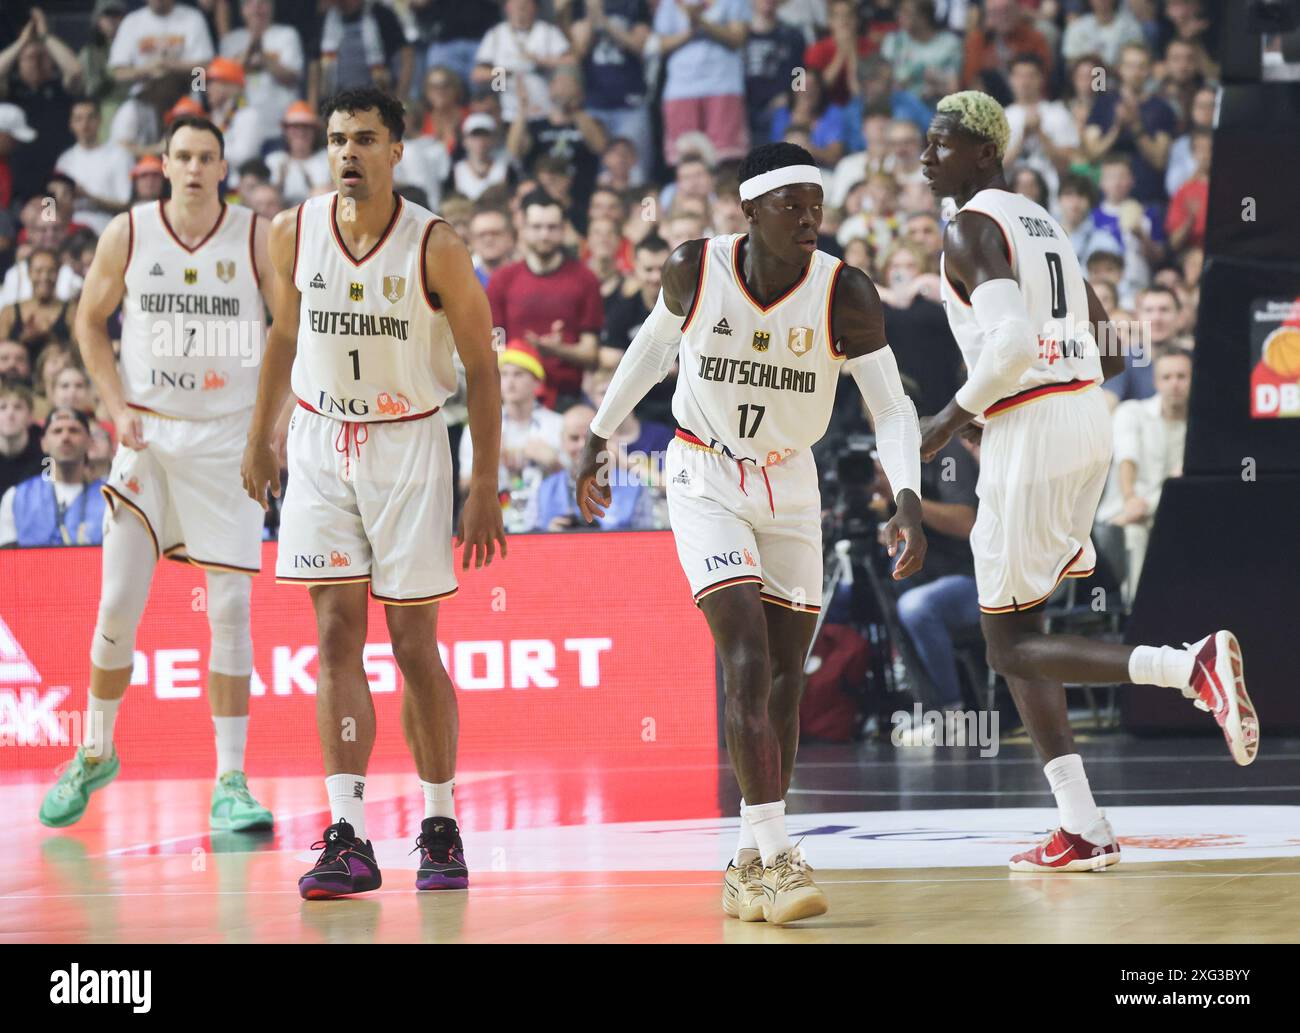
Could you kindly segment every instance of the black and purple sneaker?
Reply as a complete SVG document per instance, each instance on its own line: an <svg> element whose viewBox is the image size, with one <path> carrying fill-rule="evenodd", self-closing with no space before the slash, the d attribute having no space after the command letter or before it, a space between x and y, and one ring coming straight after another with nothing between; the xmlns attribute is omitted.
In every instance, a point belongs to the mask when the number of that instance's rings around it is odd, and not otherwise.
<svg viewBox="0 0 1300 1033"><path fill-rule="evenodd" d="M431 817L423 820L421 835L417 838L416 849L421 852L416 884L418 890L464 889L468 887L468 872L464 857L464 850L456 820L444 817Z"/></svg>
<svg viewBox="0 0 1300 1033"><path fill-rule="evenodd" d="M326 828L323 840L313 844L312 849L324 849L313 868L299 879L298 885L301 896L309 900L328 899L377 889L381 886L382 880L371 843L356 838L353 827L347 821L340 821Z"/></svg>

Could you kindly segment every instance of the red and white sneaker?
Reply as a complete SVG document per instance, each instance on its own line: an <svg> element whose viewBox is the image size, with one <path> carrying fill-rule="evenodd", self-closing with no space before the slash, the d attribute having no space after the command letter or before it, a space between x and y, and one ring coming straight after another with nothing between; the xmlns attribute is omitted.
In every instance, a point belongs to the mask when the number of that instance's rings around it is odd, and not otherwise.
<svg viewBox="0 0 1300 1033"><path fill-rule="evenodd" d="M1234 634L1226 630L1222 630L1186 647L1196 654L1190 686L1183 690L1185 696L1193 700L1195 706L1212 714L1221 728L1234 761L1241 766L1252 764L1257 754L1260 732L1259 721L1245 687L1241 649Z"/></svg>
<svg viewBox="0 0 1300 1033"><path fill-rule="evenodd" d="M1120 849L1112 827L1104 818L1088 832L1096 837L1100 831L1101 842L1058 828L1048 837L1029 851L1014 856L1008 864L1012 871L1047 873L1089 871L1100 871L1119 862Z"/></svg>

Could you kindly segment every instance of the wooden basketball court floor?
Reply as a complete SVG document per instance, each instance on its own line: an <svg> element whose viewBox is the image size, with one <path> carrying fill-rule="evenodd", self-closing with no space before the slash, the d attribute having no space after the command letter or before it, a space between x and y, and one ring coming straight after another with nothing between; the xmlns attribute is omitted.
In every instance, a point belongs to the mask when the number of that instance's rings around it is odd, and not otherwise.
<svg viewBox="0 0 1300 1033"><path fill-rule="evenodd" d="M1054 821L1040 768L1027 746L1005 746L996 758L979 758L975 749L895 748L886 743L805 747L789 800L791 831L800 837L832 904L828 915L783 929L727 919L719 908L721 869L734 842L737 790L722 755L667 756L656 765L610 757L513 757L461 771L457 796L471 870L470 891L416 893L412 841L423 811L411 774L388 773L371 776L367 832L376 845L385 880L381 891L341 901L303 902L295 886L328 819L318 776L250 777L255 791L277 813L277 829L265 834L210 834L206 827L209 780L123 778L95 796L83 822L66 830L46 830L35 820L45 782L0 784L0 807L10 831L10 861L0 871L0 942L362 942L1293 942L1300 932L1300 741L1269 740L1252 768L1236 769L1216 739L1135 740L1117 735L1082 744L1094 792L1119 832L1125 861L1106 872L1048 876L1009 873L1004 859L1038 838Z"/></svg>

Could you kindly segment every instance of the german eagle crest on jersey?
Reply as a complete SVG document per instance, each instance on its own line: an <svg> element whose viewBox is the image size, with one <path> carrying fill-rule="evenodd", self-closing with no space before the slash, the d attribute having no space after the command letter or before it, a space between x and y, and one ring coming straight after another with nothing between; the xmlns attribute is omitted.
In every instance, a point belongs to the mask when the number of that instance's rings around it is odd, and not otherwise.
<svg viewBox="0 0 1300 1033"><path fill-rule="evenodd" d="M755 330L753 334L752 345L755 350L760 352L764 352L768 350L771 337L770 332L763 330Z"/></svg>

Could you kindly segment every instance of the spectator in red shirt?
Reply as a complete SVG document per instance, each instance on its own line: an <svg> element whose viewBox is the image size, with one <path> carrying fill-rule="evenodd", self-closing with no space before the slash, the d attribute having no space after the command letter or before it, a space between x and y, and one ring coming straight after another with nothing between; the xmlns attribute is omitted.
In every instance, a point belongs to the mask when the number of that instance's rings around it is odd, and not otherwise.
<svg viewBox="0 0 1300 1033"><path fill-rule="evenodd" d="M969 30L966 35L962 76L962 88L979 88L987 91L1004 103L1010 103L1011 95L1006 78L1013 58L1022 53L1035 54L1041 61L1045 76L1050 82L1054 57L1052 49L1045 37L1035 28L1029 15L1013 0L985 0L983 16Z"/></svg>
<svg viewBox="0 0 1300 1033"><path fill-rule="evenodd" d="M1208 202L1208 184L1213 142L1212 130L1197 125L1189 133L1192 154L1196 163L1196 171L1177 191L1171 201L1166 218L1166 228L1171 246L1176 253L1187 247L1204 247Z"/></svg>
<svg viewBox="0 0 1300 1033"><path fill-rule="evenodd" d="M829 35L808 46L804 58L805 66L820 73L823 86L823 97L825 105L840 105L848 102L857 79L858 59L868 56L876 50L876 45L868 36L862 33L857 6L852 0L832 0L828 12Z"/></svg>
<svg viewBox="0 0 1300 1033"><path fill-rule="evenodd" d="M490 279L487 291L495 325L503 329L506 340L522 338L539 350L546 375L540 398L549 408L556 408L556 400L579 397L583 370L597 366L600 331L603 323L603 302L597 278L588 268L562 250L566 217L559 203L538 190L523 199L523 260L500 268Z"/></svg>

